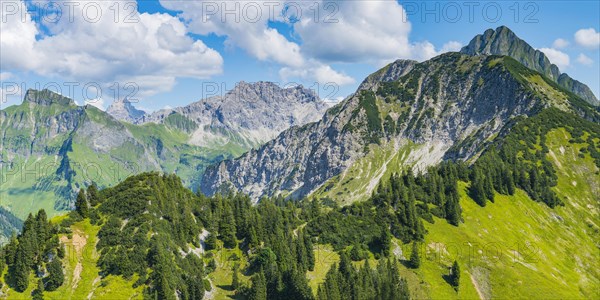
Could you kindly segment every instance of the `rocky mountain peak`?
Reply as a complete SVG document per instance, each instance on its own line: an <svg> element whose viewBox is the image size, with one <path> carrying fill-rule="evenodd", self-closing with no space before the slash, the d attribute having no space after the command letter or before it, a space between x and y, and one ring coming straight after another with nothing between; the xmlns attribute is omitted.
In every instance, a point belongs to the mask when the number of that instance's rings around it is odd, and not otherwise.
<svg viewBox="0 0 600 300"><path fill-rule="evenodd" d="M262 81L251 83L240 81L233 89L226 93L225 98L238 98L238 100L250 101L248 100L256 101L258 100L264 102L269 103L277 99L277 96L293 96L294 100L302 103L309 102L319 102L320 100L316 93L313 90L305 88L301 85L286 87L281 87L274 82Z"/></svg>
<svg viewBox="0 0 600 300"><path fill-rule="evenodd" d="M131 123L137 123L141 121L146 114L146 112L138 109L134 107L132 103L127 99L121 100L115 100L108 108L106 112L115 118L119 120Z"/></svg>
<svg viewBox="0 0 600 300"><path fill-rule="evenodd" d="M143 122L163 123L172 122L176 119L186 120L179 122L193 123L190 143L202 146L226 145L231 142L242 146L246 149L259 145L275 137L284 130L294 126L298 126L317 121L321 118L328 107L328 105L318 97L317 93L300 85L289 87L281 87L276 83L265 81L250 83L241 81L233 89L222 95L206 98L183 107L159 110L146 117Z"/></svg>
<svg viewBox="0 0 600 300"><path fill-rule="evenodd" d="M501 26L495 29L488 29L482 34L477 35L470 41L468 45L462 48L460 52L470 55L502 55L509 56L515 59L525 66L539 72L580 97L589 103L596 106L600 104L597 98L592 92L587 85L571 78L565 73L561 73L558 67L550 62L547 56L542 52L535 49L526 42L518 37L512 30L505 26Z"/></svg>
<svg viewBox="0 0 600 300"><path fill-rule="evenodd" d="M40 90L28 89L24 98L24 102L39 105L46 106L55 105L68 106L75 105L74 101L71 99L63 96L50 90L46 89L39 91Z"/></svg>

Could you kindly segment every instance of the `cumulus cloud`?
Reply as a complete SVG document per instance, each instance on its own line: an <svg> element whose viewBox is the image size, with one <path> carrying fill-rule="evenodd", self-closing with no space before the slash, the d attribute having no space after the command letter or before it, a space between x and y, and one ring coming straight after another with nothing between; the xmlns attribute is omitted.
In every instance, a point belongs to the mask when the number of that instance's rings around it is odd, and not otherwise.
<svg viewBox="0 0 600 300"><path fill-rule="evenodd" d="M334 70L328 65L321 64L315 61L312 61L307 64L309 65L302 68L283 67L279 72L280 77L282 77L284 81L293 81L297 79L305 81L315 80L320 83L324 84L331 83L341 86L355 83L354 78L340 72Z"/></svg>
<svg viewBox="0 0 600 300"><path fill-rule="evenodd" d="M189 37L185 24L178 19L167 14L156 13L152 14L135 12L127 8L125 0L88 2L100 8L101 15L90 14L95 10L84 10L88 1L70 2L70 7L65 6L65 1L55 1L64 12L58 22L39 24L34 21L28 12L10 14L7 9L2 11L3 22L0 44L3 51L1 61L3 68L14 70L32 71L43 76L56 77L109 85L113 82L134 82L141 78L154 78L153 84L146 82L138 82L141 93L150 94L152 89L158 91L170 88L168 83L174 82L176 77L205 78L221 73L223 60L218 52L208 47L201 40L193 40ZM125 16L133 16L129 23L125 21ZM115 22L116 10L121 17ZM67 15L69 9L74 10Z"/></svg>
<svg viewBox="0 0 600 300"><path fill-rule="evenodd" d="M588 66L593 64L594 62L591 58L582 53L577 57L577 62L579 62L581 64L586 65Z"/></svg>
<svg viewBox="0 0 600 300"><path fill-rule="evenodd" d="M8 72L0 72L0 81L4 81L9 79L13 77L12 73Z"/></svg>
<svg viewBox="0 0 600 300"><path fill-rule="evenodd" d="M304 63L304 59L300 52L300 46L296 43L290 41L276 30L268 26L268 21L284 21L276 11L281 11L284 6L283 1L272 1L267 3L251 1L224 1L220 2L210 1L180 1L160 0L161 5L169 10L181 11L179 16L185 20L190 31L203 35L213 33L227 38L226 42L227 46L235 46L243 49L258 59L264 61L273 61L282 65L299 67Z"/></svg>
<svg viewBox="0 0 600 300"><path fill-rule="evenodd" d="M588 28L586 29L581 29L576 32L574 36L577 43L578 44L585 47L593 49L596 48L600 47L600 32L598 32L593 28Z"/></svg>
<svg viewBox="0 0 600 300"><path fill-rule="evenodd" d="M99 109L104 111L106 109L105 106L105 102L103 98L99 98L95 99L86 100L84 105L91 105Z"/></svg>
<svg viewBox="0 0 600 300"><path fill-rule="evenodd" d="M561 38L557 38L553 43L553 45L552 47L556 49L561 49L567 47L569 44L570 43L566 40Z"/></svg>
<svg viewBox="0 0 600 300"><path fill-rule="evenodd" d="M400 4L395 1L335 1L336 11L332 22L315 22L314 17L310 15L303 16L300 22L294 23L294 28L303 42L302 47L307 54L317 59L328 62L366 62L384 59L391 60L398 58L409 58L413 56L409 35L411 28L411 24L407 22L406 13ZM319 2L321 8L325 7L325 3Z"/></svg>
<svg viewBox="0 0 600 300"><path fill-rule="evenodd" d="M455 41L449 41L443 45L441 51L440 49L440 53L451 52L455 52L459 51L462 47L462 43Z"/></svg>
<svg viewBox="0 0 600 300"><path fill-rule="evenodd" d="M369 63L379 66L399 58L423 60L431 58L439 53L432 44L426 41L415 43L409 41L411 25L407 20L406 13L401 5L395 1L277 1L265 2L243 1L180 1L160 0L161 5L168 9L180 12L179 17L185 20L189 30L197 34L205 35L213 33L225 37L227 46L240 48L261 61L271 61L281 65L280 76L328 82L333 81L343 85L355 82L352 78L332 68L332 63ZM284 22L292 26L291 36L285 36L269 25L273 22ZM442 52L459 50L461 44L457 42L450 42L442 47Z"/></svg>
<svg viewBox="0 0 600 300"><path fill-rule="evenodd" d="M565 68L569 66L570 64L570 58L568 54L552 48L541 48L537 50L539 50L543 52L548 58L550 62L556 65L560 68Z"/></svg>

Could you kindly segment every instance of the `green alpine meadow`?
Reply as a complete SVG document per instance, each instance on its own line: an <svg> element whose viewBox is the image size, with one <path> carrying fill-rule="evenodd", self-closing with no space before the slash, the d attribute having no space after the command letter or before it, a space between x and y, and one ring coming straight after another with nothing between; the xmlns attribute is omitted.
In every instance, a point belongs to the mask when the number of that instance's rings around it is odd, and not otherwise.
<svg viewBox="0 0 600 300"><path fill-rule="evenodd" d="M449 42L440 51L413 40L405 47L393 48L416 23L393 23L399 15L417 18L399 2L357 1L324 5L339 22L310 21L307 3L296 4L306 15L289 16L291 4L286 1L282 14L258 20L217 21L219 6L209 6L214 14L199 16L199 1L135 3L138 23L104 22L106 32L75 17L72 25L46 23L28 12L24 22L3 25L3 82L18 77L60 78L129 75L141 82L142 100L122 96L107 107L101 98L89 102L48 88L25 88L17 101L0 109L0 299L251 299L337 300L354 299L600 299L600 103L597 98L599 32L592 28L578 30L571 40L558 38L548 47L534 48L507 26L492 27L473 37L479 24L467 26L470 42ZM189 84L221 88L208 80L230 76L236 83L218 94L200 93ZM282 84L276 78L314 78L332 85ZM339 98L318 90L355 84L351 91ZM34 69L15 57L29 54L29 48L45 53L28 61ZM387 36L391 29L378 27L383 19L397 27L398 35ZM353 78L364 65L370 67L359 82ZM3 18L11 19L13 8L3 7ZM81 29L87 38L73 49ZM166 105L154 106L160 97L168 94ZM389 45L395 57L381 57ZM353 33L362 43L347 44ZM316 1L309 11L315 12L323 3ZM542 28L513 22L520 28ZM340 38L337 25L347 33ZM132 43L121 45L123 35ZM3 83L1 92L13 91Z"/></svg>

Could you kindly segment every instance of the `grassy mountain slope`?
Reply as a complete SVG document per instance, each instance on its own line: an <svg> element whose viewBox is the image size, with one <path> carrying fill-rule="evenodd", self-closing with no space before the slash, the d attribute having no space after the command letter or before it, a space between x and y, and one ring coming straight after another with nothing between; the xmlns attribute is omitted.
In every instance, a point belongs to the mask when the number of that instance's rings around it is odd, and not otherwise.
<svg viewBox="0 0 600 300"><path fill-rule="evenodd" d="M439 105L421 104L423 113L415 113L411 116L409 106L397 102L406 92L404 87L407 83L420 81L419 77L410 77L413 72L403 77L398 82L382 82L374 95L377 109L374 118L382 120L379 128L384 127L385 138L379 139L376 144L371 144L363 157L359 158L340 174L335 176L319 187L311 196L318 198L330 198L341 204L347 204L354 201L367 199L381 179L387 180L392 173L411 168L417 171L424 171L427 166L437 163L441 152L446 159L474 158L498 136L500 123L497 118L487 122L476 130L472 128L466 130L469 134L459 139L450 149L444 148L443 142L421 138L420 128L427 128L437 126L430 119L443 119L448 106L457 105L450 103L439 113ZM545 107L554 107L563 111L576 112L595 121L600 120L600 115L595 108L584 102L576 96L560 87L543 75L526 68L511 58L494 56L484 59L483 64L490 69L499 69L508 71L520 85L519 89L524 90L529 98L536 99L527 105L537 105L530 114L535 115ZM482 57L462 58L456 67L460 69L468 70L481 63ZM394 130L388 129L404 126L404 124L413 130L412 136L408 138L394 136ZM480 86L485 85L485 74L475 81ZM515 123L507 120L503 130L509 130ZM423 84L425 90L433 90L435 86L428 85L426 79ZM395 124L389 116L401 116ZM432 59L446 61L449 57ZM389 120L390 125L384 124Z"/></svg>
<svg viewBox="0 0 600 300"><path fill-rule="evenodd" d="M483 208L477 205L466 193L467 184L461 184L461 204L465 222L458 227L452 226L439 219L433 224L426 224L428 233L421 249L426 258L422 268L416 272L425 283L419 285L432 298L442 299L479 297L484 299L499 298L598 298L600 289L600 255L598 251L600 227L597 193L600 186L599 170L590 156L579 157L579 150L584 144L569 144L570 135L561 128L548 134L549 157L557 169L558 184L554 191L567 200L563 206L552 209L543 204L532 201L522 190L511 196L497 195L496 201ZM455 258L463 265L464 290L462 284L458 295L443 278Z"/></svg>
<svg viewBox="0 0 600 300"><path fill-rule="evenodd" d="M116 120L103 111L91 106L79 107L71 100L46 91L32 91L28 92L25 101L20 105L9 107L0 112L0 164L3 170L0 194L0 205L20 218L25 218L28 213L43 209L51 216L72 208L76 193L81 187L85 187L94 182L101 187L111 186L132 175L147 171L177 172L188 187L193 187L206 166L231 155L240 155L243 149L232 147L204 148L188 144L189 134L179 128L178 123L134 125Z"/></svg>
<svg viewBox="0 0 600 300"><path fill-rule="evenodd" d="M434 216L432 223L424 222L427 231L419 249L422 259L419 269L407 268L407 261L411 252L410 245L394 238L390 247L391 255L403 263L399 270L399 275L406 279L412 297L438 299L463 298L597 298L600 282L598 245L600 234L599 209L597 195L600 188L599 168L589 149L589 140L600 144L595 126L585 122L589 127L577 139L569 132L579 132L578 127L552 127L546 132L544 142L534 135L534 148L548 147L544 157L551 162L557 176L556 186L552 188L565 205L551 208L541 201L536 202L523 190L517 189L514 195L495 194L495 200L482 207L469 196L469 186L473 183L462 181L458 184L463 221L457 226L450 225L447 221ZM102 228L108 226L110 218L118 217L120 230L127 235L141 233L161 232L167 228L160 223L174 218L167 212L172 210L187 211L203 224L210 224L211 215L223 209L218 202L212 202L210 210L203 209L207 203L191 195L176 184L158 181L154 175L143 175L130 178L116 187L100 192L105 201L99 208L101 225L90 225L90 219L64 223L65 216L53 219L54 224L71 224L69 232L58 235L67 250L63 262L65 273L65 284L55 291L43 294L47 299L114 299L142 297L148 285L137 285L139 274L102 276L101 257L113 250L97 244L102 240ZM206 293L214 299L224 299L237 295L231 284L234 265L238 264L243 271L240 275L241 284L251 285L250 277L257 272L251 268L259 248L249 247L247 238L236 239L236 246L229 250L219 238L214 249L203 253L202 258L207 268ZM329 269L340 263L340 254L329 245L316 243L313 248L315 260L314 269L306 272L306 279L314 295L324 282ZM296 209L299 218L305 221L293 222L283 227L297 232L310 226L312 210L308 203ZM449 268L455 259L461 266L461 281L457 292L447 281ZM22 293L3 287L2 292L8 299L23 299L35 289L35 278L31 275L29 288ZM227 223L237 224L238 231L245 230L243 219L253 217L245 216L236 209L234 213L235 218ZM166 202L160 188L164 184L168 189L175 188L169 194L176 204ZM367 255L371 266L377 266L377 249ZM178 250L180 242L174 242L171 253L183 253L191 250ZM516 130L498 139L506 140L519 135L520 131ZM187 245L193 252L198 242L195 236ZM206 237L199 227L190 232L191 236L197 234ZM357 269L365 264L363 259L352 263ZM171 237L182 231L167 229ZM344 236L340 231L333 231L333 236ZM188 197L191 202L179 201ZM236 208L240 202L231 202ZM341 249L349 251L352 246Z"/></svg>
<svg viewBox="0 0 600 300"><path fill-rule="evenodd" d="M514 118L532 116L550 107L576 114L589 120L600 121L598 109L536 71L527 68L511 57L503 56L471 56L459 53L446 53L421 63L398 61L389 65L367 78L355 94L329 110L321 121L285 131L274 140L235 159L227 160L207 168L200 185L202 191L208 194L222 191L224 187L249 194L256 200L265 195L284 195L298 199L313 193L320 195L332 185L344 184L348 180L357 182L347 185L359 187L352 196L352 200L362 200L369 196L376 184L370 184L371 178L380 176L378 170L388 170L387 163L396 151L402 151L403 145L416 144L421 148L407 153L405 160L417 171L445 160L467 160L477 157L500 132L513 124ZM346 187L324 195L336 199ZM363 176L352 170L361 170L370 176Z"/></svg>

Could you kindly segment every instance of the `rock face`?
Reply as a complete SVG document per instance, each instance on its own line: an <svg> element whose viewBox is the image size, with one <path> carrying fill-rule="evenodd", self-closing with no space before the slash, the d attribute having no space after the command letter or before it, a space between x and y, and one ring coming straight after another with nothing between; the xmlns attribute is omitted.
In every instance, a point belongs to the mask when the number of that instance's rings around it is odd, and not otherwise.
<svg viewBox="0 0 600 300"><path fill-rule="evenodd" d="M527 67L543 74L553 80L566 89L572 92L593 105L600 105L600 103L588 86L570 77L565 73L561 74L558 67L550 62L544 53L535 49L521 39L507 27L501 26L495 30L491 29L486 30L484 33L473 38L468 45L462 48L460 52L471 55L504 55L512 57Z"/></svg>
<svg viewBox="0 0 600 300"><path fill-rule="evenodd" d="M393 143L425 145L428 153L409 153L409 160L421 169L445 159L468 159L477 155L484 146L517 116L530 116L551 105L570 111L593 110L592 106L559 87L552 81L525 67L513 58L493 55L470 55L459 53L446 53L422 63L399 60L374 73L363 82L357 92L343 102L328 110L321 121L287 130L260 148L251 151L234 160L227 160L207 168L200 185L202 191L207 194L228 190L235 190L250 194L257 201L261 196L282 195L298 198L306 196L362 158L372 145L382 145Z"/></svg>
<svg viewBox="0 0 600 300"><path fill-rule="evenodd" d="M121 100L116 100L107 108L106 112L118 120L119 120L134 124L138 123L143 120L146 115L146 112L138 109L134 107L132 103L126 99Z"/></svg>
<svg viewBox="0 0 600 300"><path fill-rule="evenodd" d="M201 146L208 146L236 144L246 148L257 146L277 136L280 132L293 126L301 125L319 120L328 107L312 90L299 86L287 88L282 88L272 82L261 82L253 83L239 82L234 89L221 96L213 97L196 102L184 107L158 111L144 118L143 122L166 123L177 123L182 126L187 123L186 130L190 131L192 135L190 143Z"/></svg>

